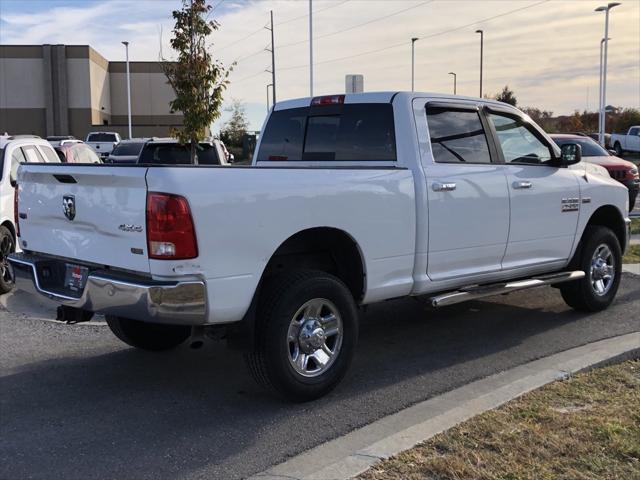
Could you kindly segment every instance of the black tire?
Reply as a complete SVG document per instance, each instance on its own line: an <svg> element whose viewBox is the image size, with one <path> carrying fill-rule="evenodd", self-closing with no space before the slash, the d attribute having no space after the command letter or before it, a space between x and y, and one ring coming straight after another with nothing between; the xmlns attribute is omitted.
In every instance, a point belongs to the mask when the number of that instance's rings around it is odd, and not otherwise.
<svg viewBox="0 0 640 480"><path fill-rule="evenodd" d="M150 351L159 351L168 350L176 347L188 339L191 333L191 326L157 324L119 317L113 316L106 316L106 321L109 327L116 337L128 345L137 348Z"/></svg>
<svg viewBox="0 0 640 480"><path fill-rule="evenodd" d="M15 252L15 239L12 233L6 226L2 225L0 228L0 294L6 294L14 288L14 280L12 267L10 265L7 258L9 254Z"/></svg>
<svg viewBox="0 0 640 480"><path fill-rule="evenodd" d="M620 283L622 262L621 248L618 239L611 229L601 226L588 226L585 230L576 256L572 262L570 268L584 271L586 275L583 279L563 285L559 288L563 298L569 306L579 311L596 312L607 308L614 299ZM592 281L597 278L596 272L592 272L592 260L597 249L600 249L603 245L607 247L611 254L611 262L614 269L610 285L605 293L597 293Z"/></svg>
<svg viewBox="0 0 640 480"><path fill-rule="evenodd" d="M616 155L619 157L623 155L624 152L619 142L615 142L614 147L615 152L616 150Z"/></svg>
<svg viewBox="0 0 640 480"><path fill-rule="evenodd" d="M334 276L324 272L307 270L297 270L281 274L268 281L261 294L256 321L256 337L254 350L245 356L250 372L258 384L290 401L299 402L314 400L330 392L344 377L353 358L358 336L358 312L352 294L343 282ZM300 373L294 366L290 328L297 314L304 306L316 301L325 302L331 309L335 308L341 323L340 347L335 350L334 356L324 367L317 363L318 373L311 378ZM304 329L304 314L297 331L301 336ZM323 323L324 318L321 311L316 317ZM303 348L301 342L296 353L301 354ZM324 341L326 347L331 339L328 335ZM307 357L312 357L318 352L312 352ZM334 349L338 341L334 340Z"/></svg>

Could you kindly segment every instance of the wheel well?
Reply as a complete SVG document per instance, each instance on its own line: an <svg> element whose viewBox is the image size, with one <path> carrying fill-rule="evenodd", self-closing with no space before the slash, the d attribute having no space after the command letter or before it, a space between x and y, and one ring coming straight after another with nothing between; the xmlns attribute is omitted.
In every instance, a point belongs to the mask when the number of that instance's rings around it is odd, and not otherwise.
<svg viewBox="0 0 640 480"><path fill-rule="evenodd" d="M16 241L16 233L15 229L13 225L10 221L4 221L6 222L2 223L2 226L5 226L11 233L13 237L14 241Z"/></svg>
<svg viewBox="0 0 640 480"><path fill-rule="evenodd" d="M592 225L598 225L610 228L614 233L618 239L621 248L624 248L626 239L625 224L623 217L616 207L610 205L606 205L597 209L592 215L587 224L587 226Z"/></svg>
<svg viewBox="0 0 640 480"><path fill-rule="evenodd" d="M346 284L357 302L363 297L365 284L365 272L362 257L358 246L351 236L342 230L326 227L319 227L305 230L297 233L280 245L269 261L263 275L263 279L289 268L304 268L321 270L336 276Z"/></svg>

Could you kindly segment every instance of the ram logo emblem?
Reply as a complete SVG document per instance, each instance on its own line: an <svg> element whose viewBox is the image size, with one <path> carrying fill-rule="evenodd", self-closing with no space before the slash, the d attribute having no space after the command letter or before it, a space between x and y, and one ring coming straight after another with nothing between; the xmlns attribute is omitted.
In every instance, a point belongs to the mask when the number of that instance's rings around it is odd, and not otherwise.
<svg viewBox="0 0 640 480"><path fill-rule="evenodd" d="M63 211L65 216L68 220L73 221L76 215L76 211L75 198L73 195L63 195Z"/></svg>

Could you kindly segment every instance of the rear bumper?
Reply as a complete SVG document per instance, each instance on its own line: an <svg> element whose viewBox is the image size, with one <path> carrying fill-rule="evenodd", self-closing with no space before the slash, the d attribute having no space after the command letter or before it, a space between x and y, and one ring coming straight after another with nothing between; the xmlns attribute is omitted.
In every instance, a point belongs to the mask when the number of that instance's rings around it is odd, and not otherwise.
<svg viewBox="0 0 640 480"><path fill-rule="evenodd" d="M198 281L176 282L158 282L101 270L94 270L90 272L85 286L82 292L75 296L43 287L41 279L43 263L52 259L21 253L10 254L9 259L15 275L16 288L33 293L38 293L60 304L102 314L118 316L155 323L183 325L203 325L206 321L206 288L204 282Z"/></svg>

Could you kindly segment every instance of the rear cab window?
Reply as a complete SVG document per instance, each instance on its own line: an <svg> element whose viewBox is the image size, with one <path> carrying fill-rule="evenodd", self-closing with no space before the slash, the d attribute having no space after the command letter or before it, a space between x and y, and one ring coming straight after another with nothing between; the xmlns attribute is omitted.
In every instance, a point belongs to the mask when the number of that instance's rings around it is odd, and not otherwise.
<svg viewBox="0 0 640 480"><path fill-rule="evenodd" d="M113 142L117 142L118 140L116 134L104 133L93 133L88 135L87 142L102 142L106 143Z"/></svg>
<svg viewBox="0 0 640 480"><path fill-rule="evenodd" d="M268 121L260 145L256 161L267 162L395 162L397 158L394 126L393 107L390 103L349 103L333 105L318 105L274 111Z"/></svg>

